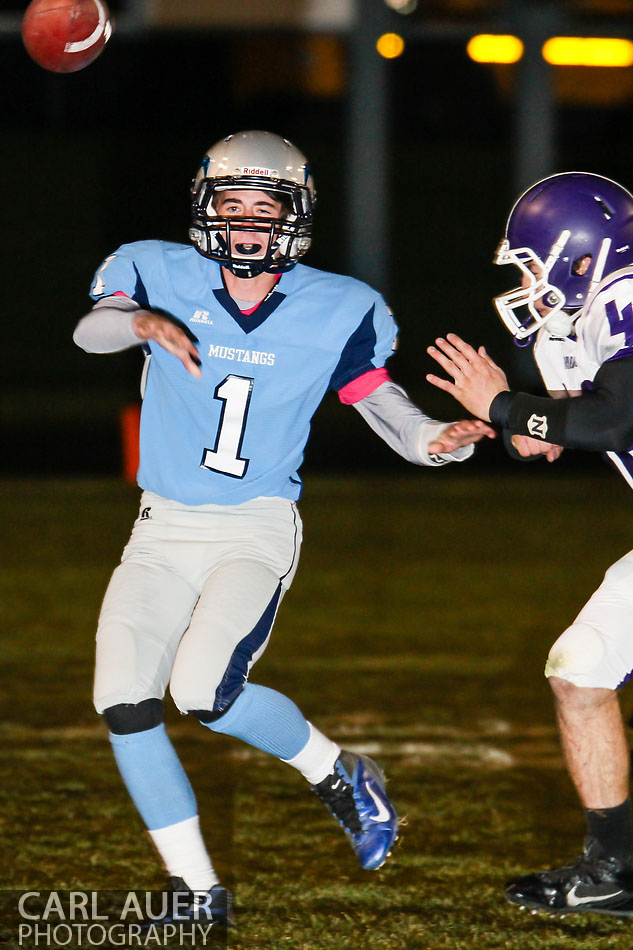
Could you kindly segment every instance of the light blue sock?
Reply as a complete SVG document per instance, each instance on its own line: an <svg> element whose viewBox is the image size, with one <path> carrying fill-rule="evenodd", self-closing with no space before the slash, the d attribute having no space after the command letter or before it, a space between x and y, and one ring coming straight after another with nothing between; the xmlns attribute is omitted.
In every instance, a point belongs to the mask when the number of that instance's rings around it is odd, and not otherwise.
<svg viewBox="0 0 633 950"><path fill-rule="evenodd" d="M163 723L151 729L127 735L109 734L117 764L126 787L142 818L149 830L157 830L196 816L197 806L193 789L167 734Z"/></svg>
<svg viewBox="0 0 633 950"><path fill-rule="evenodd" d="M248 683L227 712L216 721L204 724L213 731L233 736L263 751L283 759L293 759L305 746L310 736L310 728L308 722L294 702L282 694L269 688Z"/></svg>

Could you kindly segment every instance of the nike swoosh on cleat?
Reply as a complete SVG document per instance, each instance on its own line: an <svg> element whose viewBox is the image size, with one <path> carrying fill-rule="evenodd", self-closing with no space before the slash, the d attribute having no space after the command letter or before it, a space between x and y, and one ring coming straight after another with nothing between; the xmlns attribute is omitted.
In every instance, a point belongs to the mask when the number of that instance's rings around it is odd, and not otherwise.
<svg viewBox="0 0 633 950"><path fill-rule="evenodd" d="M621 889L609 894L594 895L585 897L576 895L576 889L578 885L574 885L567 894L567 905L573 907L589 903L602 902L612 899L624 893L625 892Z"/></svg>
<svg viewBox="0 0 633 950"><path fill-rule="evenodd" d="M366 787L368 792L374 802L377 810L375 815L369 816L369 820L379 823L389 820L390 816L389 811L381 800L376 795L369 784L367 782Z"/></svg>

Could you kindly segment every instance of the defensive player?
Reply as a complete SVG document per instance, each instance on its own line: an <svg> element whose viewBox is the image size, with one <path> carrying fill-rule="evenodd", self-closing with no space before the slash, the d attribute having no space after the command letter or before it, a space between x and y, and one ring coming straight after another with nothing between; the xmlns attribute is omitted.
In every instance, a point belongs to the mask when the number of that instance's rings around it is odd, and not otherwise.
<svg viewBox="0 0 633 950"><path fill-rule="evenodd" d="M279 603L294 577L301 539L299 468L314 412L328 389L335 388L398 453L420 465L439 465L471 455L474 442L495 432L479 419L450 424L429 420L390 379L384 363L393 351L397 328L381 296L364 283L297 264L309 246L316 190L305 156L289 142L267 132L246 132L229 136L207 151L192 185L192 246L150 240L122 246L100 265L91 290L96 305L77 325L74 341L88 352L110 352L142 344L147 356L141 424L139 484L143 490L138 520L105 595L97 632L95 706L108 722L115 757L125 783L176 886L191 893L191 908L204 898L214 920L226 918L231 897L220 884L201 837L195 796L163 726L163 698L168 683L178 710L195 715L210 730L235 736L297 768L344 829L363 869L377 869L386 860L397 834L398 821L380 767L368 757L343 750L308 722L291 700L271 689L247 682L250 669L266 648Z"/></svg>
<svg viewBox="0 0 633 950"><path fill-rule="evenodd" d="M494 262L519 266L522 285L494 300L504 323L519 341L534 337L534 356L551 398L510 391L505 375L481 347L477 351L454 334L428 350L453 381L430 374L427 379L459 400L472 413L501 427L520 457L544 454L552 461L559 456L563 446L604 452L629 485L633 488L633 196L619 184L595 174L573 172L552 176L534 185L519 198L512 211ZM539 872L508 882L505 895L512 903L557 913L594 911L619 916L633 916L633 821L629 788L629 755L616 692L633 674L633 550L608 569L602 584L553 646L544 671L554 692L564 757L585 811L588 828L583 855L557 870Z"/></svg>

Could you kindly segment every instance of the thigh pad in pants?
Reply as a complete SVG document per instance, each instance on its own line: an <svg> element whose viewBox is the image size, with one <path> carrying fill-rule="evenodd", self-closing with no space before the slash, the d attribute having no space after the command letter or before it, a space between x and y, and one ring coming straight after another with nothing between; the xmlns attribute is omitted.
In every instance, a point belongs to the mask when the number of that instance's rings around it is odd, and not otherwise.
<svg viewBox="0 0 633 950"><path fill-rule="evenodd" d="M283 498L258 499L236 506L204 506L192 509L144 491L141 501L140 512L120 565L115 570L103 602L97 634L97 657L95 679L95 705L99 712L117 703L135 703L164 696L178 652L175 698L178 705L182 700L188 708L212 708L218 686L227 692L226 670L234 690L236 682L244 682L249 669L265 649L277 604L294 577L301 540L301 521L295 505ZM207 672L203 693L207 704L189 705L189 695L199 697L201 665Z"/></svg>
<svg viewBox="0 0 633 950"><path fill-rule="evenodd" d="M578 686L616 689L630 678L633 672L633 550L619 560L607 570L602 583L583 608L571 626L567 628L554 644L550 652L544 675L560 677Z"/></svg>

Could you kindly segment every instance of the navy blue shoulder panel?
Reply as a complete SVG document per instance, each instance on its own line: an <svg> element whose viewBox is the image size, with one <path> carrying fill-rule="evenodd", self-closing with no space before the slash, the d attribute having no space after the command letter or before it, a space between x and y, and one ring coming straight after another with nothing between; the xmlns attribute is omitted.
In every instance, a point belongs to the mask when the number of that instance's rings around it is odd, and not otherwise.
<svg viewBox="0 0 633 950"><path fill-rule="evenodd" d="M338 364L330 380L330 387L337 391L364 373L370 371L375 368L372 362L374 356L377 339L374 323L374 317L375 305L372 305L363 318L361 322L349 338L343 350Z"/></svg>
<svg viewBox="0 0 633 950"><path fill-rule="evenodd" d="M151 309L146 289L135 262L133 264L134 270L136 277L136 283L134 291L133 298L139 305L142 309Z"/></svg>

